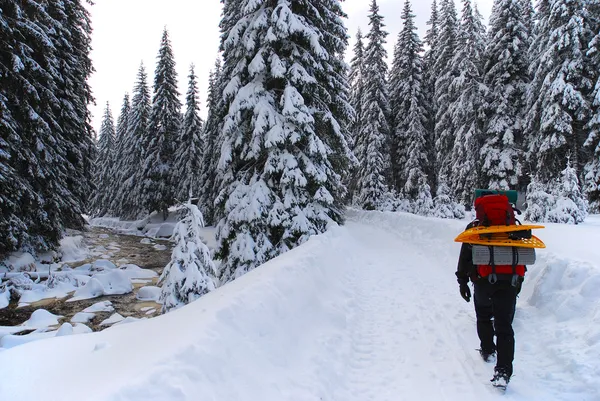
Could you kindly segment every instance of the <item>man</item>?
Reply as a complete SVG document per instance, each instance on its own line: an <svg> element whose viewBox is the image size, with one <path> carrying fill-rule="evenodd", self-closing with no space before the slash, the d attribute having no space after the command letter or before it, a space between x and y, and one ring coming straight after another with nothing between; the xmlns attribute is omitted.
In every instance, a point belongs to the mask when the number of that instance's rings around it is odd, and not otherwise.
<svg viewBox="0 0 600 401"><path fill-rule="evenodd" d="M515 311L517 296L520 290L523 279L520 275L515 283L512 274L495 274L493 281L490 276L482 277L481 272L473 263L472 254L472 245L464 243L461 250L456 274L461 296L470 303L471 291L468 285L470 279L474 284L474 302L477 321L477 331L480 341L480 353L485 362L496 362L495 373L491 381L494 386L505 388L512 376L515 345L514 332L512 327ZM474 222L468 225L467 229L478 224ZM494 343L494 334L497 338L497 343Z"/></svg>

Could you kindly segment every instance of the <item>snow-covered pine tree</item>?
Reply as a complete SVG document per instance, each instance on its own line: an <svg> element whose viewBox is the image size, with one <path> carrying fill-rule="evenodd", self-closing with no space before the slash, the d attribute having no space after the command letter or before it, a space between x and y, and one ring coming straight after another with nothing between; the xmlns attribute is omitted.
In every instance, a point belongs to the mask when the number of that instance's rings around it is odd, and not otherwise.
<svg viewBox="0 0 600 401"><path fill-rule="evenodd" d="M521 4L523 21L525 26L528 38L529 38L528 45L531 46L533 42L533 38L535 26L535 11L532 0L520 0ZM532 55L529 52L528 55Z"/></svg>
<svg viewBox="0 0 600 401"><path fill-rule="evenodd" d="M148 127L151 110L150 99L150 91L147 81L147 76L143 63L139 69L131 103L131 109L128 121L128 129L124 141L123 176L126 180L123 182L119 200L120 210L119 217L128 220L134 219L144 214L144 206L142 200L141 183L144 177L142 168L144 144L148 135Z"/></svg>
<svg viewBox="0 0 600 401"><path fill-rule="evenodd" d="M384 29L383 18L379 13L379 7L376 0L372 0L370 7L369 22L370 30L367 36L368 43L365 52L365 77L364 122L357 136L355 146L355 153L359 159L357 187L356 195L358 199L354 203L367 210L379 209L382 204L384 195L388 192L388 188L385 175L387 167L386 162L389 158L388 151L388 140L390 133L388 122L390 111L386 77L387 73L387 65L385 60L387 55L384 45L388 34Z"/></svg>
<svg viewBox="0 0 600 401"><path fill-rule="evenodd" d="M181 122L181 104L177 87L177 76L172 48L167 29L165 28L162 35L157 64L154 77L154 94L148 128L148 135L142 140L142 164L141 199L144 209L151 213L155 211L161 212L166 219L168 208L174 204L175 189L179 187L181 177L175 177L173 166L174 162L173 157L176 149L178 148Z"/></svg>
<svg viewBox="0 0 600 401"><path fill-rule="evenodd" d="M107 216L118 216L122 215L122 211L121 202L123 198L123 190L125 181L128 177L123 174L129 170L126 164L128 161L128 153L127 145L129 125L129 119L131 110L129 96L126 92L123 99L123 102L117 122L115 138L115 144L112 159L112 164L110 174L112 178L110 185L109 198L110 204L107 211Z"/></svg>
<svg viewBox="0 0 600 401"><path fill-rule="evenodd" d="M364 108L362 102L364 99L365 61L363 35L361 30L359 29L356 36L356 42L354 48L354 55L350 63L349 80L351 87L351 104L355 112L355 120L352 125L351 132L351 136L352 142L349 144L353 149L354 139L360 131L361 123L363 122Z"/></svg>
<svg viewBox="0 0 600 401"><path fill-rule="evenodd" d="M114 162L113 158L113 154L115 150L115 131L114 122L109 103L107 102L103 117L99 135L97 157L94 169L95 189L90 210L92 216L102 216L106 215L110 206L110 188L114 178L111 174L111 167Z"/></svg>
<svg viewBox="0 0 600 401"><path fill-rule="evenodd" d="M216 224L215 215L215 200L217 197L220 184L217 178L219 173L218 168L218 164L220 153L220 145L219 140L222 123L220 118L222 102L222 92L220 87L221 75L221 61L217 58L214 69L210 73L209 80L207 104L208 112L206 124L204 124L203 141L205 146L203 154L201 175L202 191L200 191L200 197L199 204L202 208L206 223L211 225Z"/></svg>
<svg viewBox="0 0 600 401"><path fill-rule="evenodd" d="M547 219L549 222L570 224L577 224L583 222L587 215L587 201L581 192L576 170L572 166L568 158L566 168L561 172L562 177L553 208L547 213Z"/></svg>
<svg viewBox="0 0 600 401"><path fill-rule="evenodd" d="M56 53L56 68L60 77L56 81L56 91L54 95L59 101L53 105L57 124L61 127L60 134L54 129L54 135L61 135L65 153L54 168L64 170L60 179L71 195L72 201L61 209L65 226L73 228L83 229L84 221L80 213L87 208L92 189L91 182L95 152L93 140L94 131L91 125L91 113L88 107L94 100L88 79L94 70L90 56L92 27L90 14L83 0L64 0L58 1L43 2L54 22L49 33ZM62 198L65 194L55 195Z"/></svg>
<svg viewBox="0 0 600 401"><path fill-rule="evenodd" d="M526 196L526 209L524 215L524 220L532 222L546 222L548 213L551 210L555 203L554 197L546 191L545 187L537 177L534 176L530 178L530 183L528 184Z"/></svg>
<svg viewBox="0 0 600 401"><path fill-rule="evenodd" d="M0 258L7 253L24 248L36 247L40 244L35 237L31 238L27 235L29 221L32 217L28 211L30 207L39 205L38 196L30 186L24 176L20 174L17 163L25 163L34 156L26 146L26 138L21 137L21 122L15 108L18 100L18 91L26 82L26 76L22 75L26 68L26 63L19 60L26 59L23 53L25 48L14 31L21 11L18 4L14 3L6 6L0 14L0 48L8 50L0 52L0 85L3 89L0 93ZM21 100L29 100L24 95Z"/></svg>
<svg viewBox="0 0 600 401"><path fill-rule="evenodd" d="M591 97L591 117L587 127L589 133L584 146L590 155L584 169L584 189L589 201L589 211L592 213L600 213L600 76L598 76ZM588 55L590 58L590 66L593 71L600 72L600 16L600 2L595 2L589 5L589 16L597 16L593 19L593 23L596 27L596 34L589 45Z"/></svg>
<svg viewBox="0 0 600 401"><path fill-rule="evenodd" d="M446 183L448 180L441 176L439 183L436 196L433 200L433 210L432 215L435 217L447 219L461 219L465 217L465 207L453 201L450 189Z"/></svg>
<svg viewBox="0 0 600 401"><path fill-rule="evenodd" d="M73 138L64 135L65 131L60 124L61 101L56 95L60 92L58 85L62 79L58 66L63 58L73 56L65 52L58 52L53 41L54 27L57 22L48 13L48 4L44 3L35 7L23 6L17 2L10 2L2 6L2 16L3 34L0 40L2 44L0 75L2 91L1 99L3 112L1 117L2 139L8 144L4 147L9 149L7 177L12 184L2 188L2 192L18 185L15 192L5 196L9 205L18 199L18 208L11 208L13 217L7 224L11 233L17 226L26 227L26 231L16 237L9 237L2 248L9 250L21 249L32 250L46 250L57 245L65 225L79 229L83 224L81 200L73 193L70 180L75 174L71 160L66 160L67 150L76 145L69 143ZM63 101L69 102L78 95L71 92ZM73 161L79 155L73 155Z"/></svg>
<svg viewBox="0 0 600 401"><path fill-rule="evenodd" d="M356 36L356 42L354 48L354 55L350 63L349 81L351 86L351 104L355 112L355 118L350 129L349 145L352 151L355 151L355 145L358 140L358 136L361 132L364 121L365 109L363 102L365 98L365 64L364 45L362 31L359 29ZM357 181L357 176L354 171L348 175L348 197L351 203L355 196ZM364 160L364 155L355 155L358 160ZM355 171L359 167L358 162L354 167Z"/></svg>
<svg viewBox="0 0 600 401"><path fill-rule="evenodd" d="M482 163L481 185L491 189L514 189L519 187L522 170L522 147L524 132L523 124L524 96L528 82L527 65L527 45L529 40L526 27L523 21L521 4L514 0L495 0L490 18L490 27L484 60L484 82L488 90L485 102L484 144L481 151Z"/></svg>
<svg viewBox="0 0 600 401"><path fill-rule="evenodd" d="M469 0L463 0L463 7L456 54L452 61L451 69L460 73L452 81L449 88L452 100L448 108L448 116L452 118L455 131L455 139L450 157L451 163L451 172L448 178L452 196L464 205L472 205L473 189L477 187L479 183L480 160L479 155L483 138L481 113L485 91L482 74L482 62L485 49L485 30L479 13L474 11Z"/></svg>
<svg viewBox="0 0 600 401"><path fill-rule="evenodd" d="M430 19L426 24L430 26L426 33L424 40L427 49L424 55L424 74L423 89L425 105L427 112L427 120L426 127L428 134L428 157L431 162L431 166L428 170L429 179L430 183L434 183L436 174L434 168L435 158L435 141L434 139L436 110L435 105L435 82L437 76L435 72L435 63L437 59L439 26L439 17L437 1L433 0Z"/></svg>
<svg viewBox="0 0 600 401"><path fill-rule="evenodd" d="M531 103L526 126L531 130L532 138L529 145L529 153L532 164L543 183L548 183L559 177L567 157L571 157L574 168L580 172L585 162L580 157L581 148L587 136L585 128L591 116L590 94L593 87L589 69L589 61L587 55L587 45L593 36L584 0L552 0L546 18L540 24L544 29L536 33L545 38L542 52L536 60L534 70L535 74L531 92L528 97Z"/></svg>
<svg viewBox="0 0 600 401"><path fill-rule="evenodd" d="M454 69L455 65L451 62L455 57L457 51L458 27L457 13L454 0L442 0L439 31L437 42L438 49L434 67L435 79L435 107L436 111L434 137L435 141L434 147L435 151L435 170L438 175L450 176L451 170L451 156L455 138L455 129L452 116L448 113L450 105L456 96L450 92L450 86L459 72Z"/></svg>
<svg viewBox="0 0 600 401"><path fill-rule="evenodd" d="M177 143L179 147L175 153L174 164L174 183L178 189L176 199L182 201L190 198L190 196L197 198L203 189L200 181L201 175L201 167L204 148L203 135L203 122L199 115L200 104L198 96L197 80L193 64L190 68L189 76L188 89L186 97L186 111L183 120L181 136Z"/></svg>
<svg viewBox="0 0 600 401"><path fill-rule="evenodd" d="M204 225L202 213L196 206L189 202L183 205L183 217L175 227L172 239L175 243L172 253L171 260L164 270L159 281L161 288L160 300L162 304L162 312L165 313L194 301L203 295L217 288L217 272L208 248L202 241L201 230Z"/></svg>
<svg viewBox="0 0 600 401"><path fill-rule="evenodd" d="M418 190L415 202L411 202L412 208L412 213L424 216L429 216L433 213L434 205L430 187L427 180L424 176L420 176L416 186Z"/></svg>
<svg viewBox="0 0 600 401"><path fill-rule="evenodd" d="M392 111L396 116L392 119L396 124L393 128L392 142L395 153L391 155L395 187L396 191L402 191L410 201L416 201L420 197L431 195L428 183L427 170L429 163L427 151L426 109L422 86L423 82L423 73L422 44L418 36L410 1L406 0L402 15L403 29L399 34L392 71L390 75L390 84ZM432 203L424 199L421 208ZM431 211L420 210L426 215ZM427 190L419 187L427 184Z"/></svg>
<svg viewBox="0 0 600 401"><path fill-rule="evenodd" d="M347 93L347 83L341 59L347 42L339 0L310 0L292 5L287 1L268 1L244 0L238 5L245 13L236 22L225 41L224 76L228 81L224 91L225 108L228 112L223 129L224 141L221 151L220 167L223 172L224 181L218 200L222 218L217 227L218 255L222 260L222 280L227 281L235 278L285 251L305 242L311 235L323 232L329 224L342 221L342 198L344 194L339 167L350 158L343 128L348 124L337 117L344 115L342 100ZM251 21L263 21L259 25Z"/></svg>

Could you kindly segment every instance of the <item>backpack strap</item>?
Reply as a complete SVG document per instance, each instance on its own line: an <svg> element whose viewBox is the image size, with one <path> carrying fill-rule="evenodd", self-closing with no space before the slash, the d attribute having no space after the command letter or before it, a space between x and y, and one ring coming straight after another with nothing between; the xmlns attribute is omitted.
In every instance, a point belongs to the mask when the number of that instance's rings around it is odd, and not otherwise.
<svg viewBox="0 0 600 401"><path fill-rule="evenodd" d="M491 284L495 284L498 280L496 272L496 267L494 259L494 250L493 246L489 246L490 260L489 264L491 265L492 271L490 275L488 276L488 280Z"/></svg>
<svg viewBox="0 0 600 401"><path fill-rule="evenodd" d="M512 273L511 286L516 287L518 283L518 277L516 269L517 266L519 261L519 257L518 248L516 247L512 247L512 260L513 258L512 265Z"/></svg>

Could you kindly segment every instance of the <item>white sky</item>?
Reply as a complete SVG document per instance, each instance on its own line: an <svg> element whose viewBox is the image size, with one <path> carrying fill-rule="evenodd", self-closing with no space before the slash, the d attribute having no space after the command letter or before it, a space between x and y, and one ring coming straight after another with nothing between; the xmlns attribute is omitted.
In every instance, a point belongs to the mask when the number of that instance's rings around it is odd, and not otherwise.
<svg viewBox="0 0 600 401"><path fill-rule="evenodd" d="M183 103L187 84L188 69L191 62L196 65L202 104L202 115L207 114L204 106L209 73L213 66L218 53L219 35L218 24L220 19L221 3L217 0L96 0L96 4L91 7L92 22L94 30L92 38L92 59L96 70L90 81L97 105L92 107L94 129L99 130L101 119L106 102L110 102L115 121L119 113L124 93L132 91L141 60L145 64L151 85L163 27L168 28L173 46L177 67L180 91ZM400 18L404 0L378 0L388 33L388 58L392 57L392 48L401 27ZM370 0L345 0L344 7L348 16L347 25L350 35L354 37L359 25L365 33L368 29L368 11ZM432 0L412 0L421 39L426 31ZM477 0L481 12L487 19L491 11L493 0ZM462 7L462 0L455 0L460 11ZM349 54L352 48L353 40L350 41Z"/></svg>

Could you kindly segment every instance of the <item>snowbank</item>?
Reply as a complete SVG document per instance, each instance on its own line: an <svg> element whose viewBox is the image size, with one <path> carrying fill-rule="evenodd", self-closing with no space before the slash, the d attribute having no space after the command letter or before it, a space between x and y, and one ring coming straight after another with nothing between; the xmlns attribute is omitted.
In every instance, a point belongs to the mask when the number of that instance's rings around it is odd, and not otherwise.
<svg viewBox="0 0 600 401"><path fill-rule="evenodd" d="M152 238L170 238L178 221L179 217L178 209L174 208L170 210L167 220L162 219L162 214L154 213L146 219L134 221L122 221L116 218L105 217L90 219L90 225L100 227L110 228L126 234L133 235L144 236ZM215 227L206 227L201 229L203 242L211 249L216 248L215 231ZM150 245L154 244L148 239L142 239L141 243ZM160 244L155 247L158 250L163 250L167 248Z"/></svg>

